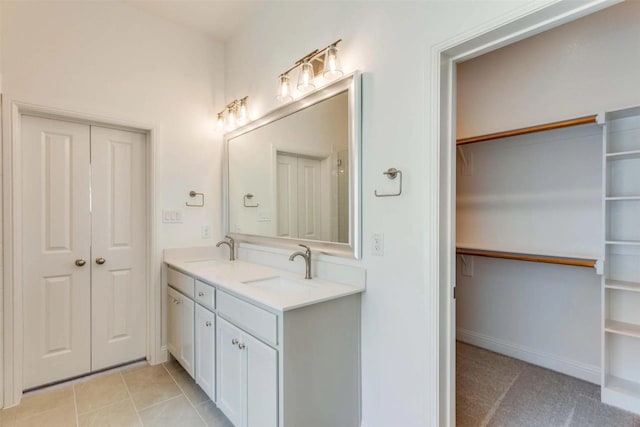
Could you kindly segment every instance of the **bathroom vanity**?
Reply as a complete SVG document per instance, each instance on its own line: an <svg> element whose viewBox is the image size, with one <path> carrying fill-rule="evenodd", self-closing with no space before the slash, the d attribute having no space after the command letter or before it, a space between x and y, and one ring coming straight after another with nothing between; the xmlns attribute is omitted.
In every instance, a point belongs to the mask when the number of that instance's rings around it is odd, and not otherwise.
<svg viewBox="0 0 640 427"><path fill-rule="evenodd" d="M243 261L230 261L219 258L191 259L165 256L167 284L167 346L169 351L224 413L236 427L358 426L360 418L360 295L365 286L352 286L319 279L304 280L302 275Z"/></svg>

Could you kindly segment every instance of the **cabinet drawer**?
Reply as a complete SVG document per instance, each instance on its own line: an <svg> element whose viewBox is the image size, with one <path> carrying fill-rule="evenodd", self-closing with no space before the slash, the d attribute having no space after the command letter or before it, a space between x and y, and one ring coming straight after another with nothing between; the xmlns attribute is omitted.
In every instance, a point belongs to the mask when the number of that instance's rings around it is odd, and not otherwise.
<svg viewBox="0 0 640 427"><path fill-rule="evenodd" d="M195 279L185 274L171 268L168 268L167 272L167 276L168 284L172 287L178 290L188 297L192 299L194 298L194 285Z"/></svg>
<svg viewBox="0 0 640 427"><path fill-rule="evenodd" d="M211 310L215 310L215 288L199 280L195 280L195 297L197 302L203 306L208 308Z"/></svg>
<svg viewBox="0 0 640 427"><path fill-rule="evenodd" d="M222 315L250 333L273 344L277 344L277 316L271 313L223 292L218 292L217 299L217 307L218 313Z"/></svg>

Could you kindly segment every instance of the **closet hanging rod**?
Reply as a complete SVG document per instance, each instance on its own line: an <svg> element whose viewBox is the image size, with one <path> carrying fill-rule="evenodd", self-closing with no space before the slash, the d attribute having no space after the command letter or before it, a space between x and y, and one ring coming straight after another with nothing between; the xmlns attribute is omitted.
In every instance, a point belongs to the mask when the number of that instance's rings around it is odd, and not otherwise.
<svg viewBox="0 0 640 427"><path fill-rule="evenodd" d="M595 123L597 122L597 114L588 116L539 125L512 130L477 136L459 139L456 141L457 145L462 145L487 141L491 140L504 138L557 129L579 125Z"/></svg>
<svg viewBox="0 0 640 427"><path fill-rule="evenodd" d="M456 248L456 253L462 255L470 255L494 258L544 263L581 267L596 268L597 259L570 258L560 257L555 256L537 255L509 252L504 252L488 250L463 248Z"/></svg>

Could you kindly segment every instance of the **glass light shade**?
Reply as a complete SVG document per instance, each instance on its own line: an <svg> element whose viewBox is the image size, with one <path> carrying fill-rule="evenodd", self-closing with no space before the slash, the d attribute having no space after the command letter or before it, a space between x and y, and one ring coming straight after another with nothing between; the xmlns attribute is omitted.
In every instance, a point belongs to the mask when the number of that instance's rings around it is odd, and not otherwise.
<svg viewBox="0 0 640 427"><path fill-rule="evenodd" d="M314 78L314 72L312 64L307 61L304 61L301 66L300 72L299 74L297 87L300 92L307 92L316 88L313 82Z"/></svg>
<svg viewBox="0 0 640 427"><path fill-rule="evenodd" d="M224 129L225 122L224 121L224 114L222 113L218 113L217 116L216 124L216 128L219 132L220 131Z"/></svg>
<svg viewBox="0 0 640 427"><path fill-rule="evenodd" d="M236 126L236 112L234 107L231 107L227 109L227 119L226 126L227 130L233 130Z"/></svg>
<svg viewBox="0 0 640 427"><path fill-rule="evenodd" d="M287 102L293 100L291 93L290 80L288 76L284 74L279 76L279 83L277 99L282 102Z"/></svg>
<svg viewBox="0 0 640 427"><path fill-rule="evenodd" d="M332 45L327 49L325 57L323 75L326 79L331 80L343 76L343 71L342 71L338 56L338 50L336 46Z"/></svg>
<svg viewBox="0 0 640 427"><path fill-rule="evenodd" d="M241 126L247 123L249 119L248 114L247 103L246 98L242 98L240 102L238 109L237 118L237 123Z"/></svg>

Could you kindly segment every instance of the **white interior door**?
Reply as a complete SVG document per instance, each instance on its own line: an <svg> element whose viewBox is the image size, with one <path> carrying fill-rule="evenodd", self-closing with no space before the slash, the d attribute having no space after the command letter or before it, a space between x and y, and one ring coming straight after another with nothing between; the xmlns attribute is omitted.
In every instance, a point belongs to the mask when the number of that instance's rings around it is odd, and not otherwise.
<svg viewBox="0 0 640 427"><path fill-rule="evenodd" d="M146 353L146 315L145 292L146 248L145 135L56 120L22 116L22 201L24 214L22 219L24 352L23 388L29 388L75 376L144 357Z"/></svg>
<svg viewBox="0 0 640 427"><path fill-rule="evenodd" d="M146 199L145 182L146 169L144 153L145 134L91 126L92 214L92 342L92 369L96 370L144 357L146 353L146 332L145 321L147 308L145 302L146 237L145 204Z"/></svg>
<svg viewBox="0 0 640 427"><path fill-rule="evenodd" d="M22 116L22 153L23 185L22 190L23 220L23 288L24 358L23 387L28 388L81 374L90 371L90 329L91 275L90 246L91 226L89 198L90 172L90 137L89 126L54 120Z"/></svg>

